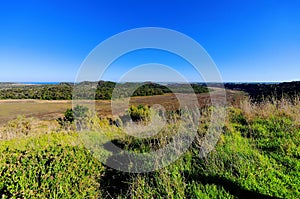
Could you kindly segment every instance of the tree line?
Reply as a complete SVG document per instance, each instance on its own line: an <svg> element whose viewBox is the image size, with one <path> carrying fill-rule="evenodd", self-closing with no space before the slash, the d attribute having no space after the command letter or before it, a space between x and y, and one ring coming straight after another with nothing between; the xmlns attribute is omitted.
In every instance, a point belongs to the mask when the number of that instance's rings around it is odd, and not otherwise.
<svg viewBox="0 0 300 199"><path fill-rule="evenodd" d="M142 83L117 83L109 81L100 81L98 82L82 82L77 84L67 83L62 83L55 85L18 85L18 86L11 84L11 86L0 87L0 99L28 99L51 100L71 100L73 96L79 99L86 99L107 100L112 98L113 92L115 92L118 97L143 96L147 96L160 95L168 93L190 93L188 92L203 93L208 92L208 88L202 85L194 84L189 85L187 84L169 84L165 86L155 83L150 82Z"/></svg>
<svg viewBox="0 0 300 199"><path fill-rule="evenodd" d="M286 99L290 99L292 100L300 96L300 81L293 81L295 82L274 83L228 83L224 84L225 88L230 89L243 91L247 93L248 93L252 100L252 101L259 102L266 100L273 100L271 99L279 100L284 98Z"/></svg>

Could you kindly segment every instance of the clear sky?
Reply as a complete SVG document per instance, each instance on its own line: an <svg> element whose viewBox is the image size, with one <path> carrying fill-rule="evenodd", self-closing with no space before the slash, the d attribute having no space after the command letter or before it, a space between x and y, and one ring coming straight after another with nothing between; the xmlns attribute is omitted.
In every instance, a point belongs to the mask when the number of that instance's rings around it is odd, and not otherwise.
<svg viewBox="0 0 300 199"><path fill-rule="evenodd" d="M134 0L109 0L105 1L95 0L70 1L66 0L1 0L0 5L0 81L74 81L78 70L81 64L90 51L102 41L118 33L129 29L143 27L162 27L176 30L189 36L201 44L210 55L217 65L224 81L230 82L263 81L285 81L300 80L300 0L225 0L221 1L213 0ZM155 55L159 52L151 51L138 52L133 56L129 55L115 63L115 69L106 72L105 79L115 80L118 76L117 72L124 71L138 64L145 64L149 61L153 61L148 57L161 57L156 61L164 64L172 59L175 64L174 68L185 75L191 81L198 81L183 60L177 62L175 57L163 52L159 56Z"/></svg>

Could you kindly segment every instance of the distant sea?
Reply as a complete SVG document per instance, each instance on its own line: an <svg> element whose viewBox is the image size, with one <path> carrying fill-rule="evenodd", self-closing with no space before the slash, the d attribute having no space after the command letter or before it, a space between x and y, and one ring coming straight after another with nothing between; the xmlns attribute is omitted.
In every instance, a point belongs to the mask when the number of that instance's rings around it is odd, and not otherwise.
<svg viewBox="0 0 300 199"><path fill-rule="evenodd" d="M221 83L226 84L224 83L241 84L247 83L250 84L259 84L257 83L264 84L278 84L282 82L191 82L189 83L200 84L208 84ZM56 85L61 83L63 82L13 82L16 84L33 85ZM181 82L156 82L165 85L177 83L183 83ZM73 82L66 82L69 83L75 83Z"/></svg>
<svg viewBox="0 0 300 199"><path fill-rule="evenodd" d="M25 84L34 85L55 85L61 83L59 82L14 82L18 84L22 84L27 85Z"/></svg>

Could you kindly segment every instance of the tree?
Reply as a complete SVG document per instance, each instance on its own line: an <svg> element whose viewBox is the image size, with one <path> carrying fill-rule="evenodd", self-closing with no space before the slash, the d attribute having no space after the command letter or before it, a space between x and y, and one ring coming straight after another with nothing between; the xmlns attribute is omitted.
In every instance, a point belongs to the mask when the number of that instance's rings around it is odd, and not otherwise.
<svg viewBox="0 0 300 199"><path fill-rule="evenodd" d="M73 111L74 120L76 125L77 130L81 131L82 129L86 128L86 124L87 122L86 120L88 116L88 113L89 109L87 107L79 105L76 105L76 106Z"/></svg>
<svg viewBox="0 0 300 199"><path fill-rule="evenodd" d="M73 108L75 109L68 109L65 111L64 116L63 118L58 118L57 121L61 126L62 127L66 129L70 129L71 124L75 123L77 130L81 130L85 128L86 128L87 124L88 113L89 111L88 107L86 107L81 105L77 105Z"/></svg>

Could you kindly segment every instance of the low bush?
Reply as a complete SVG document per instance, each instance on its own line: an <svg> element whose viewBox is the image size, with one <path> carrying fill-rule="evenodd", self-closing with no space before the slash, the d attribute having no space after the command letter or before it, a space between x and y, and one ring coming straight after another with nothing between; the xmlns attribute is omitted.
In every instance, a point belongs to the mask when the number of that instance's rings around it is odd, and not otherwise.
<svg viewBox="0 0 300 199"><path fill-rule="evenodd" d="M132 121L137 122L145 121L144 122L150 121L150 110L149 106L146 106L142 105L136 106L132 105L131 107L130 105L129 112L128 110L130 116L132 120Z"/></svg>

